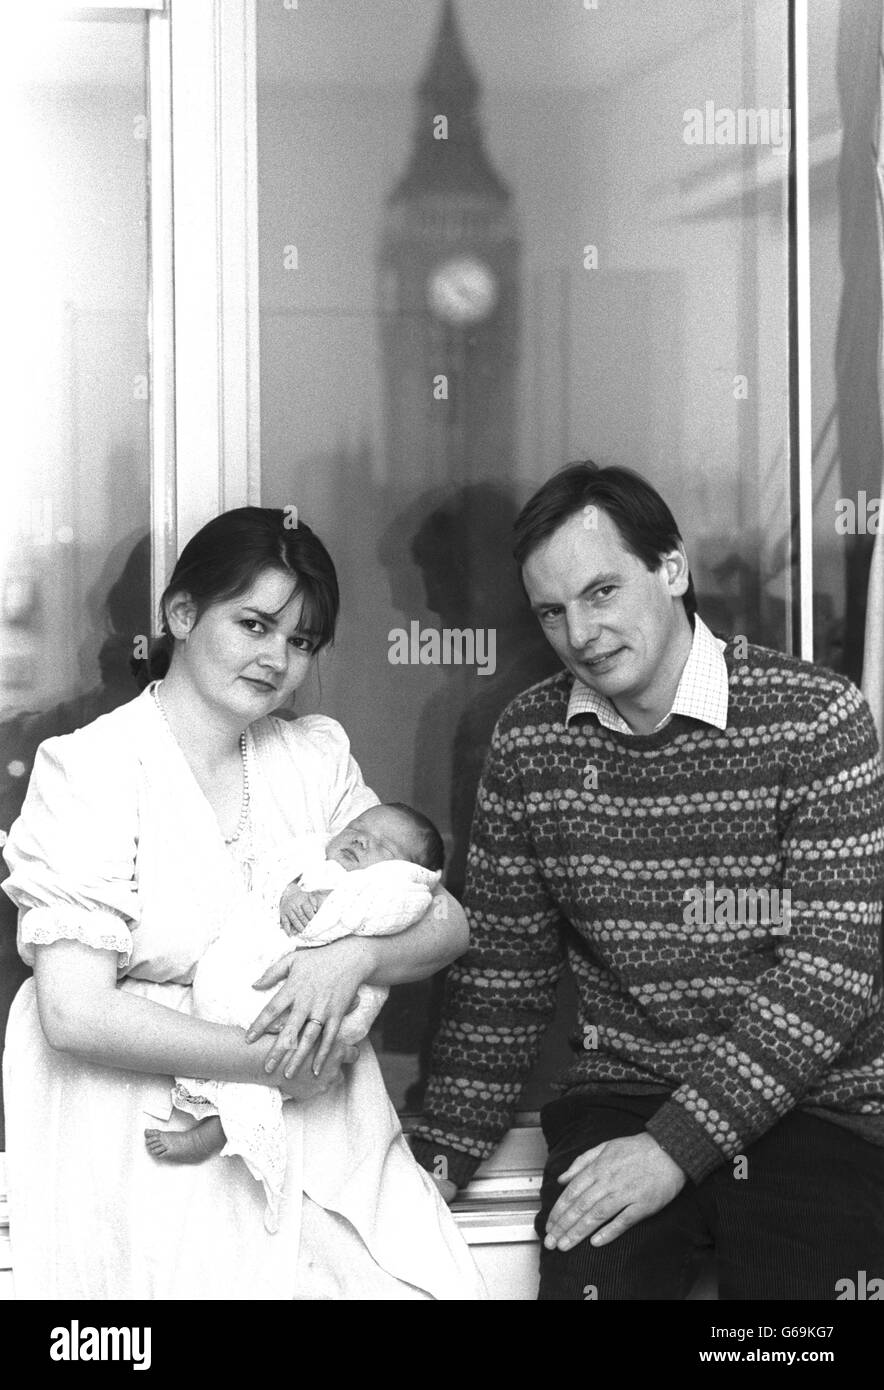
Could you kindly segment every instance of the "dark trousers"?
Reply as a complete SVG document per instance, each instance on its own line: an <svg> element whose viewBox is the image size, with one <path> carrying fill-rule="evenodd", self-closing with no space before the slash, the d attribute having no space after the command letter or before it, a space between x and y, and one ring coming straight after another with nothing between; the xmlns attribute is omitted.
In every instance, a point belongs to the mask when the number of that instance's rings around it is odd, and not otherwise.
<svg viewBox="0 0 884 1390"><path fill-rule="evenodd" d="M721 1300L835 1300L837 1281L884 1278L884 1149L831 1122L793 1111L745 1150L746 1178L735 1176L741 1166L727 1163L696 1185L689 1180L671 1204L627 1230L607 1247L595 1248L586 1238L569 1252L540 1248L540 1300L672 1300L686 1298L705 1252L715 1250ZM578 1094L561 1098L545 1107L540 1118L549 1149L536 1228L542 1240L547 1218L563 1187L555 1179L582 1153L604 1141L638 1133L661 1104L661 1096L586 1097Z"/></svg>

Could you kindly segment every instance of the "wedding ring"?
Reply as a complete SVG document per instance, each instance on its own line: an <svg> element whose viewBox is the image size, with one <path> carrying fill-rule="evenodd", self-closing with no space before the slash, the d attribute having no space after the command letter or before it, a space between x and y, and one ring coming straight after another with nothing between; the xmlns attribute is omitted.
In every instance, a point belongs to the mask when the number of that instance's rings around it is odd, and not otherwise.
<svg viewBox="0 0 884 1390"><path fill-rule="evenodd" d="M324 1029L324 1023L320 1020L312 1018L308 1018L306 1021L308 1024L311 1023L315 1024L321 1028L319 1029Z"/></svg>

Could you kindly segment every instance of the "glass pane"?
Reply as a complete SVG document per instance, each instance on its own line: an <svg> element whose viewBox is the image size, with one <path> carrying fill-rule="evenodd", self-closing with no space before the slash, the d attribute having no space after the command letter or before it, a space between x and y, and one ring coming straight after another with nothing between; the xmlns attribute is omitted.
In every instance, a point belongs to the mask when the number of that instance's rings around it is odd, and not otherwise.
<svg viewBox="0 0 884 1390"><path fill-rule="evenodd" d="M878 337L880 318L880 256L876 231L876 185L870 140L878 122L880 4L872 0L834 7L825 0L810 0L810 115L811 275L813 290L813 440L815 659L860 681L862 667L867 584L874 534L879 524L882 446L879 407Z"/></svg>
<svg viewBox="0 0 884 1390"><path fill-rule="evenodd" d="M128 667L135 634L149 632L149 511L147 151L146 18L132 14L87 15L78 19L41 19L19 6L14 23L16 41L5 46L2 81L7 151L7 210L3 232L5 369L10 390L4 423L8 452L0 530L0 826L6 831L19 812L39 742L70 731L138 694ZM24 972L15 953L15 910L0 893L0 1030Z"/></svg>
<svg viewBox="0 0 884 1390"><path fill-rule="evenodd" d="M450 850L449 887L459 893L477 778L495 719L510 697L557 667L525 605L510 557L510 526L521 503L556 468L575 457L634 466L659 486L683 528L705 617L715 629L785 648L790 644L790 516L787 459L787 37L783 5L722 0L631 0L628 6L549 5L548 1L330 0L323 7L259 5L258 50L263 501L296 507L326 540L341 573L344 611L338 643L299 708L320 708L343 721L369 782L382 797L410 800L440 825ZM380 1020L376 1042L396 1103L417 1105L439 982L396 990ZM554 1033L525 1105L535 1106L564 1045L565 1022Z"/></svg>

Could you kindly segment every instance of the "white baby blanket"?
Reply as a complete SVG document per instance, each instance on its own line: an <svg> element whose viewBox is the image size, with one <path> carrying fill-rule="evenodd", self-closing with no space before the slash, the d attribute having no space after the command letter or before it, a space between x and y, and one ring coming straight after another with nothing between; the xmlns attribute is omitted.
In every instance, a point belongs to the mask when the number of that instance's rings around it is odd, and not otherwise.
<svg viewBox="0 0 884 1390"><path fill-rule="evenodd" d="M252 984L268 967L293 950L324 945L348 935L391 935L418 921L428 909L440 874L403 860L388 861L349 872L323 855L329 836L309 835L295 838L290 854L262 868L262 877L255 882L256 911L224 930L198 962L193 981L193 1012L200 1017L246 1028L271 997L266 992L253 989ZM253 1177L263 1183L266 1197L265 1226L276 1232L286 1172L286 1134L282 1114L283 1099L278 1089L251 1084L177 1078L171 1096L176 1107L201 1119L218 1114L226 1135L223 1155L242 1158ZM296 877L305 889L332 888L330 893L304 931L289 937L279 924L278 891ZM388 995L388 989L364 984L338 1035L347 1043L363 1042Z"/></svg>

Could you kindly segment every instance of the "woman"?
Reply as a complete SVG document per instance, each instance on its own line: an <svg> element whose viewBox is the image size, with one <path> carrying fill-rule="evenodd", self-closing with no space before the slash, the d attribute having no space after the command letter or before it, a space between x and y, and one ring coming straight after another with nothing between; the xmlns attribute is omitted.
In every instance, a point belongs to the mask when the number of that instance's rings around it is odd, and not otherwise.
<svg viewBox="0 0 884 1390"><path fill-rule="evenodd" d="M5 853L12 875L2 886L19 908L19 950L35 971L12 1005L4 1057L13 1266L18 1298L481 1298L475 1267L432 1183L410 1157L368 1041L355 1050L338 1044L337 1031L361 983L390 984L427 977L463 952L468 936L461 908L441 889L425 919L394 938L350 938L313 951L297 951L261 979L262 988L281 984L245 1038L240 1030L189 1016L189 984L196 963L218 933L247 924L263 856L277 855L292 834L336 830L378 799L364 784L340 725L319 715L290 722L272 717L305 679L313 658L333 637L339 601L335 571L326 550L305 524L289 529L282 511L243 507L210 521L185 547L161 603L169 672L134 700L73 733L40 746L21 816L12 828ZM279 1233L263 1228L262 1190L239 1159L218 1156L196 1167L157 1162L144 1147L144 1129L158 1118L173 1126L193 1123L170 1106L170 1077L175 1074L278 1086L292 1103L283 1106L289 1143L285 1197Z"/></svg>

